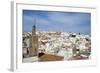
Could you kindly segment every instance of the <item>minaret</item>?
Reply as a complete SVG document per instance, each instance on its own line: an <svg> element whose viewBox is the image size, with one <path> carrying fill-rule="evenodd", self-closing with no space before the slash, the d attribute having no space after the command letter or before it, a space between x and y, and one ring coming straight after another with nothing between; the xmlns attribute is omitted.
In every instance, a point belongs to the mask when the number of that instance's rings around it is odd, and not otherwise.
<svg viewBox="0 0 100 73"><path fill-rule="evenodd" d="M37 56L38 54L38 35L36 33L36 24L35 26L36 22L35 20L34 23L34 24L32 28L32 48L30 50L30 56Z"/></svg>

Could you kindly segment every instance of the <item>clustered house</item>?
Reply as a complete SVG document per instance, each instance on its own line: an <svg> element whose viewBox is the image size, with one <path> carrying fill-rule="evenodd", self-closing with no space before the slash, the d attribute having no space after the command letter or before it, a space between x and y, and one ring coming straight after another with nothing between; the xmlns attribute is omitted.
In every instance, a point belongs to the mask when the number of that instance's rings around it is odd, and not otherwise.
<svg viewBox="0 0 100 73"><path fill-rule="evenodd" d="M49 61L61 61L65 60L68 61L73 60L77 60L90 59L91 57L91 39L89 35L81 34L81 33L65 32L57 32L53 31L55 32L43 31L45 32L36 31L36 26L35 24L37 23L34 23L32 30L32 32L24 32L23 35L23 62L34 62Z"/></svg>

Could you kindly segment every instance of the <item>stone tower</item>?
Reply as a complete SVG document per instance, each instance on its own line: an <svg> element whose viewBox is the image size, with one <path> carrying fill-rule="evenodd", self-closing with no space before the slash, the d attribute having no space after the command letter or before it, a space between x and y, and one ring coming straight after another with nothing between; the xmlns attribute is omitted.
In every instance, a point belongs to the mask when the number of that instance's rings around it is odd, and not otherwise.
<svg viewBox="0 0 100 73"><path fill-rule="evenodd" d="M30 56L37 56L38 54L38 35L36 33L36 26L35 25L36 23L34 21L34 24L32 28L32 41L31 39L32 43L32 47L30 49Z"/></svg>

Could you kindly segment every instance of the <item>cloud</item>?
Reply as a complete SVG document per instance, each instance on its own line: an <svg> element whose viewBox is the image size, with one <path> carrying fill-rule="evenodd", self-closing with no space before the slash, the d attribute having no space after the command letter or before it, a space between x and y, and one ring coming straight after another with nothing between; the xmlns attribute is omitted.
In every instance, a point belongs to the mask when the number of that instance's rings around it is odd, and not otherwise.
<svg viewBox="0 0 100 73"><path fill-rule="evenodd" d="M36 19L36 22L37 30L42 31L59 31L74 32L78 32L89 33L91 30L91 26L90 28L91 24L91 15L89 13L85 13L71 12L56 12L42 11L31 11L31 15L29 10L29 13L27 9L27 14L24 13L23 19L24 29L26 31L31 31L32 26L34 23L34 19Z"/></svg>
<svg viewBox="0 0 100 73"><path fill-rule="evenodd" d="M50 21L46 19L42 18L37 18L37 24L40 25L46 25L50 24Z"/></svg>
<svg viewBox="0 0 100 73"><path fill-rule="evenodd" d="M37 17L28 15L24 15L23 18L23 30L26 31L31 31L32 29L33 24L34 26L34 22L35 24L39 30L43 30L43 28L46 29L44 28L49 27L47 26L51 24L49 20L45 18Z"/></svg>
<svg viewBox="0 0 100 73"><path fill-rule="evenodd" d="M87 21L91 21L89 19L89 15L85 13L81 14L83 13L70 13L72 12L65 13L61 13L53 12L49 14L48 13L48 18L53 22L55 22L59 24L62 24L60 23L65 24L68 26L75 26L80 25L85 22Z"/></svg>

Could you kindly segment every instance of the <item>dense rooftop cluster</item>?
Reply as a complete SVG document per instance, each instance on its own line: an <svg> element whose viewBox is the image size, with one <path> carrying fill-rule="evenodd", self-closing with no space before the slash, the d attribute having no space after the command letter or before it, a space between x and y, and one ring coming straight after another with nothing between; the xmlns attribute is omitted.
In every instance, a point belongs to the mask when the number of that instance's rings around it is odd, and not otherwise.
<svg viewBox="0 0 100 73"><path fill-rule="evenodd" d="M90 58L91 50L91 39L89 35L86 35L78 33L62 32L36 32L36 35L37 33L39 39L38 42L39 46L38 51L38 53L43 53L55 55L59 56L63 56L64 58L64 60L71 60L84 59L88 59ZM31 38L32 34L29 32L24 32L23 35L23 54L27 53L26 48L30 47L31 45L30 46L31 42Z"/></svg>

